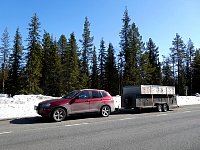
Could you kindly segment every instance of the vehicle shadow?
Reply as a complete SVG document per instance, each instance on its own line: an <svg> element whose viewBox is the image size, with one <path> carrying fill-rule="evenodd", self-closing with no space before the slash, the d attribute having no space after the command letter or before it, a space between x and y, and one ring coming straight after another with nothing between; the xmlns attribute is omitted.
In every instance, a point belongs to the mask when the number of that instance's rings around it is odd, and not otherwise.
<svg viewBox="0 0 200 150"><path fill-rule="evenodd" d="M14 119L10 121L10 124L34 124L49 123L57 123L52 120L47 118L44 118L39 116L36 117L30 117L22 118ZM73 120L85 119L92 118L100 118L101 116L97 114L80 114L78 115L69 116L62 122Z"/></svg>
<svg viewBox="0 0 200 150"><path fill-rule="evenodd" d="M37 116L39 117L32 117L20 118L14 119L10 121L10 124L35 124L44 123L48 123L53 122L49 119L44 118Z"/></svg>

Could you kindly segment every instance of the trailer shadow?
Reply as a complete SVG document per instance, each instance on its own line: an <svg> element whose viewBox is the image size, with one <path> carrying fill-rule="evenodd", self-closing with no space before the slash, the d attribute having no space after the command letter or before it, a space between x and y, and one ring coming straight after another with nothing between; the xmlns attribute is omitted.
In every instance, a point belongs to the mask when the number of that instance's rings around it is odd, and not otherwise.
<svg viewBox="0 0 200 150"><path fill-rule="evenodd" d="M128 114L137 114L152 113L157 113L159 112L155 109L149 108L146 108L142 109L136 109L138 110L131 109L127 109L115 111L116 112L112 113L113 115ZM171 111L174 111L170 109L171 110L167 110L170 112Z"/></svg>

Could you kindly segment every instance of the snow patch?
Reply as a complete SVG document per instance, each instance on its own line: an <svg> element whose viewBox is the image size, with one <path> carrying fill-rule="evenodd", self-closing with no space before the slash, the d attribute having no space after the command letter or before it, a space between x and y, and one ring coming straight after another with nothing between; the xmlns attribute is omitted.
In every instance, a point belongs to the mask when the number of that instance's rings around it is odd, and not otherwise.
<svg viewBox="0 0 200 150"><path fill-rule="evenodd" d="M55 97L40 95L16 95L10 98L6 97L0 97L0 120L14 118L31 117L38 116L38 115L34 109L34 106L43 101L50 99L55 99L59 97Z"/></svg>

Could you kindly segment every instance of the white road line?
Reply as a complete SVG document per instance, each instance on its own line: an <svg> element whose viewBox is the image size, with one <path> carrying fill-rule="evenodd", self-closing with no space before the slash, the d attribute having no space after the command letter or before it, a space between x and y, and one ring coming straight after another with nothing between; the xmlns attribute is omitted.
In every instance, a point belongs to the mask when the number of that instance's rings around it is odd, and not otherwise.
<svg viewBox="0 0 200 150"><path fill-rule="evenodd" d="M86 125L90 123L80 123L82 124L77 124L65 125L67 127L75 126Z"/></svg>
<svg viewBox="0 0 200 150"><path fill-rule="evenodd" d="M187 111L182 111L170 112L171 114L175 114L186 113L195 112L199 112L200 110L193 110L195 111L191 110L193 111L185 110Z"/></svg>
<svg viewBox="0 0 200 150"><path fill-rule="evenodd" d="M13 133L10 131L8 132L1 132L0 135L7 134Z"/></svg>
<svg viewBox="0 0 200 150"><path fill-rule="evenodd" d="M188 113L193 111L185 111L182 113Z"/></svg>
<svg viewBox="0 0 200 150"><path fill-rule="evenodd" d="M133 119L135 118L123 118L118 120L120 120L120 121Z"/></svg>
<svg viewBox="0 0 200 150"><path fill-rule="evenodd" d="M160 115L155 115L158 116L165 116L169 114L158 114Z"/></svg>

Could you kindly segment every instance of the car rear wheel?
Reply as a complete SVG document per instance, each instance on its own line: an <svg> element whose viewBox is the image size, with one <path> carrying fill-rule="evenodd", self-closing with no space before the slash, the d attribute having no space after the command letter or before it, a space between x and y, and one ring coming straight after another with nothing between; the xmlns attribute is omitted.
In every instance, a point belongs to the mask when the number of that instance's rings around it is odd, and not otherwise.
<svg viewBox="0 0 200 150"><path fill-rule="evenodd" d="M108 117L110 115L111 111L110 107L108 106L103 106L101 109L101 116L106 117Z"/></svg>
<svg viewBox="0 0 200 150"><path fill-rule="evenodd" d="M52 115L52 119L57 122L63 121L66 117L67 113L66 112L63 108L57 108L53 111Z"/></svg>

